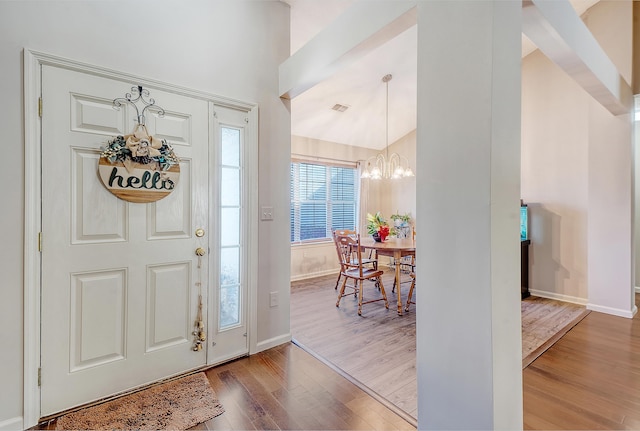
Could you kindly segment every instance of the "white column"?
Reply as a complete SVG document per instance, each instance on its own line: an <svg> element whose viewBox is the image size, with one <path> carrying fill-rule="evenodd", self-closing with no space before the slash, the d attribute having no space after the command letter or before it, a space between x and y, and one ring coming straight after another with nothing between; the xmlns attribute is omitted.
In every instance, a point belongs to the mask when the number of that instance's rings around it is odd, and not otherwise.
<svg viewBox="0 0 640 431"><path fill-rule="evenodd" d="M472 1L418 1L418 115L417 150L417 280L418 429L522 429L519 208L520 188L520 103L521 3L516 1Z"/></svg>
<svg viewBox="0 0 640 431"><path fill-rule="evenodd" d="M630 318L636 313L634 289L633 201L634 195L632 130L630 115L614 116L593 102L589 108L588 203L587 237L588 243L588 309Z"/></svg>

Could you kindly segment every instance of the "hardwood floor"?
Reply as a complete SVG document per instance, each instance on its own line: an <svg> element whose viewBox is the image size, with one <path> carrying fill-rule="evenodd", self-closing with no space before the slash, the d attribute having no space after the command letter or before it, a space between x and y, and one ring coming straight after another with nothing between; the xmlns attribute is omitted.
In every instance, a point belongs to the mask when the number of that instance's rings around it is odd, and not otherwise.
<svg viewBox="0 0 640 431"><path fill-rule="evenodd" d="M397 296L392 291L394 273L388 269L382 278L389 303L389 309L385 309L383 301L363 305L363 316L357 315L357 299L352 295L342 298L339 309L334 306L337 296L335 285L336 275L331 275L292 283L291 306L291 329L294 340L317 356L348 376L375 397L388 403L409 420L415 423L417 416L416 349L415 304L400 317L397 313ZM374 299L382 296L373 283L365 280L364 297ZM402 302L406 303L409 283L401 283ZM409 280L409 276L404 274L402 280Z"/></svg>
<svg viewBox="0 0 640 431"><path fill-rule="evenodd" d="M295 345L288 343L260 353L211 369L206 372L212 387L226 410L224 414L192 429L207 430L264 430L268 429L297 430L416 430L413 426L350 382Z"/></svg>
<svg viewBox="0 0 640 431"><path fill-rule="evenodd" d="M293 282L291 294L291 331L295 342L356 383L373 396L390 406L412 423L417 423L417 401L415 304L402 317L396 314L397 297L390 292L393 281L393 271L387 270L383 278L389 300L389 310L385 309L380 301L364 306L362 318L357 315L357 301L352 295L342 298L340 308L333 307L336 299L335 275L320 277ZM522 314L523 368L529 364L588 313L583 306L530 296L521 302ZM365 282L365 299L380 297L380 293L371 282ZM409 283L402 283L402 302L406 303ZM403 280L410 280L409 275L403 274Z"/></svg>
<svg viewBox="0 0 640 431"><path fill-rule="evenodd" d="M640 429L640 315L629 319L592 312L575 326L559 341L524 370L524 429ZM317 360L294 345L287 344L207 371L207 375L227 412L195 429L326 429L358 430L363 429L414 429L410 424ZM640 295L636 295L636 302L640 304Z"/></svg>
<svg viewBox="0 0 640 431"><path fill-rule="evenodd" d="M524 411L524 429L640 429L640 314L630 319L592 312L556 343L523 371ZM636 294L636 304L640 304L640 295Z"/></svg>
<svg viewBox="0 0 640 431"><path fill-rule="evenodd" d="M592 312L523 371L524 429L640 429L640 314L629 319ZM414 430L411 424L303 350L290 343L205 371L209 380L226 411L223 415L192 428L198 430L298 429L303 430ZM33 429L55 429L54 420ZM640 304L640 295L636 295L636 303Z"/></svg>

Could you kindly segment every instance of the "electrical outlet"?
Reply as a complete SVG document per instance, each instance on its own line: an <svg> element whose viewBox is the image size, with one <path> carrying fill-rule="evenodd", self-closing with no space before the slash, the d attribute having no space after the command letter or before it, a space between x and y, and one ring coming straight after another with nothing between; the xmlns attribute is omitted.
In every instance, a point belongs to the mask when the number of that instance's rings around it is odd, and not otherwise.
<svg viewBox="0 0 640 431"><path fill-rule="evenodd" d="M274 307L278 306L278 292L270 292L270 307Z"/></svg>
<svg viewBox="0 0 640 431"><path fill-rule="evenodd" d="M261 209L261 220L264 221L272 221L273 219L273 207L267 206L263 206Z"/></svg>

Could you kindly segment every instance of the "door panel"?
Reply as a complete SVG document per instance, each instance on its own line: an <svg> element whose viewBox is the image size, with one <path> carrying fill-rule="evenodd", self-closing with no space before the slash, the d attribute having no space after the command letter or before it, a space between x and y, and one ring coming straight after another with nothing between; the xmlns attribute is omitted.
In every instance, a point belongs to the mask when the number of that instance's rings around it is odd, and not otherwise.
<svg viewBox="0 0 640 431"><path fill-rule="evenodd" d="M191 283L191 262L184 262L162 265L156 265L148 267L147 317L147 346L146 353L189 341L191 323L189 319L191 315L191 304L188 300Z"/></svg>
<svg viewBox="0 0 640 431"><path fill-rule="evenodd" d="M150 88L153 98L167 111L164 117L148 112L146 122L149 133L166 138L181 159L181 173L175 191L162 200L147 204L125 202L116 198L102 184L97 174L100 147L115 135L132 133L136 112L127 105L115 111L110 102L130 90L132 83L50 66L42 66L43 113L42 122L42 250L41 415L45 416L206 365L207 349L193 352L193 328L197 310L198 292L197 281L202 280L205 305L207 300L208 260L203 258L200 269L194 251L198 246L208 249L208 237L196 238L194 232L198 227L208 232L208 191L209 109L207 101Z"/></svg>
<svg viewBox="0 0 640 431"><path fill-rule="evenodd" d="M147 240L156 240L188 238L193 230L191 224L193 218L192 211L192 188L191 181L192 177L191 160L183 158L181 158L180 169L180 186L165 198L155 202L148 204L147 211L148 220L147 225L148 229Z"/></svg>
<svg viewBox="0 0 640 431"><path fill-rule="evenodd" d="M75 372L88 368L120 360L125 359L126 297L126 269L71 274L71 323L70 328L71 340L70 371Z"/></svg>
<svg viewBox="0 0 640 431"><path fill-rule="evenodd" d="M70 109L71 113L71 130L77 132L84 132L108 136L113 136L122 135L129 132L124 126L128 124L125 116L127 111L123 109L119 111L113 109L113 100L85 95L70 93L71 101Z"/></svg>
<svg viewBox="0 0 640 431"><path fill-rule="evenodd" d="M125 201L114 199L113 195L105 190L103 185L91 180L95 175L96 168L99 158L97 151L80 148L72 148L71 185L73 192L71 199L71 208L72 244L82 244L118 242L126 241L128 224L127 207Z"/></svg>

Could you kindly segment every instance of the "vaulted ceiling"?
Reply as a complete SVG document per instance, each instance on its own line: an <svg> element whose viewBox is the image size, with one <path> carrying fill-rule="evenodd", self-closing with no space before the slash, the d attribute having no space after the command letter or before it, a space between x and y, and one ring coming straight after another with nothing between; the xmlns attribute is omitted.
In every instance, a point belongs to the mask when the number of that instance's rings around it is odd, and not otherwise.
<svg viewBox="0 0 640 431"><path fill-rule="evenodd" d="M388 132L390 144L416 128L417 90L417 27L414 26L359 60L303 93L292 99L292 135L380 150L386 146L385 128L386 120L386 89L381 77L387 74L394 75L389 84L388 100L389 108ZM295 52L349 7L357 0L283 0L291 6L291 53ZM599 0L570 0L578 15L582 14ZM522 44L523 58L537 48L523 36ZM343 105L347 110L334 110L334 105Z"/></svg>

